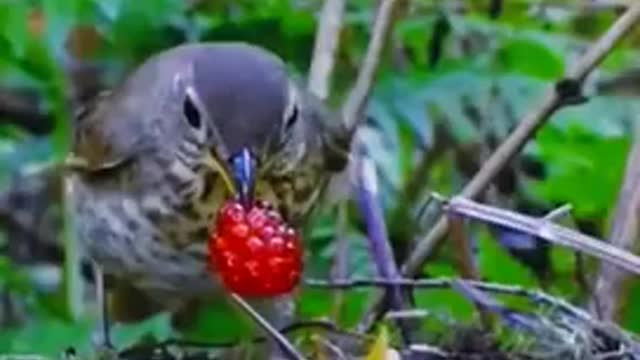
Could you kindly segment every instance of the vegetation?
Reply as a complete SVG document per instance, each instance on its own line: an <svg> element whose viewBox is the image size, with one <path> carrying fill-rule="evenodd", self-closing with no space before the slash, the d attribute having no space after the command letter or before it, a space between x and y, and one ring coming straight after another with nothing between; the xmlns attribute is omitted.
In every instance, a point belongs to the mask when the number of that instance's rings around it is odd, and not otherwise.
<svg viewBox="0 0 640 360"><path fill-rule="evenodd" d="M387 348L448 358L537 358L616 359L640 354L633 334L640 332L640 284L636 275L617 282L621 271L601 265L612 250L589 252L581 242L571 248L550 240L547 233L523 232L508 221L498 226L455 205L458 193L482 203L539 218L552 214L547 220L631 251L637 246L638 168L637 115L640 111L638 64L640 32L631 27L640 16L625 14L624 1L516 1L346 0L327 103L336 110L359 94L353 90L375 28L377 5L393 7L392 24L371 89L360 133L367 155L359 175L377 183L377 193L356 185L351 198L321 207L305 235L306 281L296 294L300 325L285 332L293 343L310 356L335 358L326 340L346 348L357 338L357 352L376 360ZM119 0L0 0L0 221L3 231L0 241L0 354L34 354L56 357L69 348L84 356L93 353L91 341L97 318L91 275L82 263L69 228L73 221L65 211L60 173L42 172L67 154L73 111L100 91L117 83L128 71L155 52L189 41L247 41L274 51L290 65L291 74L305 82L310 69L323 0L204 1L194 0L123 1ZM197 317L170 347L204 349L192 341L227 345L262 335L242 311L231 311L222 299ZM115 327L114 338L124 358L147 358L157 343L175 338L168 316L162 315L140 324ZM435 282L402 284L412 293L380 283L382 264L404 264L413 260L412 275ZM442 213L449 216L448 236L428 253L419 251ZM521 149L500 147L516 128L534 117L539 121ZM394 312L367 325L365 316L386 288ZM632 20L614 47L594 48L623 15ZM376 234L391 245L392 257L369 249ZM487 160L500 151L506 161L493 171L486 169ZM385 232L372 232L376 210L382 210ZM596 67L581 68L587 53L600 53L603 61L591 60ZM466 188L479 171L491 184ZM632 271L635 257L618 262ZM553 211L568 203L571 211ZM615 304L598 313L599 304ZM410 309L410 319L396 320ZM413 349L402 339L411 336ZM471 280L467 282L448 281L460 277Z"/></svg>

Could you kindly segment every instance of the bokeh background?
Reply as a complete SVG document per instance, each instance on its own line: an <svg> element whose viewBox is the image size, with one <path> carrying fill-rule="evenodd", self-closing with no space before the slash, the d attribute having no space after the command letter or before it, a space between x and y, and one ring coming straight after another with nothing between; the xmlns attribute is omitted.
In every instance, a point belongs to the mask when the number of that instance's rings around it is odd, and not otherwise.
<svg viewBox="0 0 640 360"><path fill-rule="evenodd" d="M53 355L70 346L86 351L96 318L90 275L82 265L69 229L73 220L66 215L60 178L43 170L61 160L67 152L73 112L100 91L117 83L127 72L154 52L189 41L245 41L266 47L281 56L290 66L291 73L304 81L310 63L321 0L166 0L144 1L106 0L0 0L0 330L0 353L37 353ZM434 218L433 202L427 202L431 193L455 195L528 110L540 103L542 94L620 14L623 7L617 1L443 1L407 0L393 31L368 105L363 137L379 170L380 194L395 256L401 263L414 243L429 230ZM483 200L532 215L542 215L565 203L573 204L572 227L601 238L607 237L629 150L635 137L640 109L639 31L634 31L607 58L584 85L589 102L561 110L552 119L496 179ZM476 226L472 228L475 254L483 279L545 290L578 304L588 301L597 264L566 249L550 246L523 235ZM375 275L364 237L363 220L350 202L341 213L330 207L316 215L307 237L307 278L328 278L336 268L336 253L344 253L343 275L369 277ZM377 1L349 0L328 104L337 108L356 77L368 41ZM328 290L302 289L298 311L304 319L331 318L346 327L356 324L373 294L370 290L351 290L338 295ZM460 295L446 290L416 291L416 306L436 313L423 324L436 335L452 321L469 322L476 314L472 305ZM189 335L196 339L234 340L246 330L233 314L213 305L192 324ZM116 328L117 345L129 345L143 337L167 338L171 330L168 318L160 316L142 324ZM429 260L422 273L426 276L456 275L451 249L445 244L436 258ZM632 331L640 332L640 307L627 307L621 325ZM629 304L640 302L640 283L634 281L626 290Z"/></svg>

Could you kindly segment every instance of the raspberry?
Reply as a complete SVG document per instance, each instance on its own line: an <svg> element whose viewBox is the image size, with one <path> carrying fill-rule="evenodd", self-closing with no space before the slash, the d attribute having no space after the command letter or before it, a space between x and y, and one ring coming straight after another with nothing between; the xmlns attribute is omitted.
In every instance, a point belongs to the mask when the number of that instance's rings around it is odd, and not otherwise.
<svg viewBox="0 0 640 360"><path fill-rule="evenodd" d="M296 231L287 225L278 213L267 203L263 201L256 202L251 208L247 209L236 200L228 200L220 209L216 221L215 232L210 235L209 244L209 261L210 269L218 274L227 289L242 296L255 298L275 296L291 292L299 282L302 270L302 250L300 238Z"/></svg>

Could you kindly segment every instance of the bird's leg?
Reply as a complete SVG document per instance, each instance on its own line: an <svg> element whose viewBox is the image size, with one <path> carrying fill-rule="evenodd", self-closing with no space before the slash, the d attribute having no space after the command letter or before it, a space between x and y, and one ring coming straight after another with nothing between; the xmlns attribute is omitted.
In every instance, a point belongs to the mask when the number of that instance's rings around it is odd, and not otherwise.
<svg viewBox="0 0 640 360"><path fill-rule="evenodd" d="M104 274L101 267L97 263L93 262L93 270L96 289L96 297L100 311L98 334L101 338L97 341L99 346L106 349L114 349L114 347L110 335L110 328L108 307L106 289L104 278Z"/></svg>

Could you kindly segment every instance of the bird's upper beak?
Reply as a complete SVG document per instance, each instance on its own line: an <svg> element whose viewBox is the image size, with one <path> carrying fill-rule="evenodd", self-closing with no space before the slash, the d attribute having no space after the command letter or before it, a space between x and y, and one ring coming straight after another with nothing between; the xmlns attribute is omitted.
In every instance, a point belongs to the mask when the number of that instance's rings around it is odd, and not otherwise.
<svg viewBox="0 0 640 360"><path fill-rule="evenodd" d="M240 201L244 206L249 207L253 203L256 179L255 180L256 170L256 159L255 157L248 148L243 148L241 151L231 156L229 161L234 184Z"/></svg>

